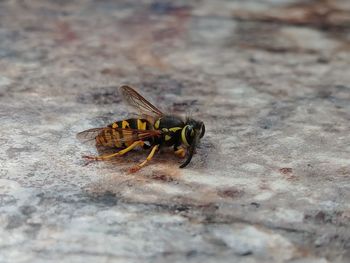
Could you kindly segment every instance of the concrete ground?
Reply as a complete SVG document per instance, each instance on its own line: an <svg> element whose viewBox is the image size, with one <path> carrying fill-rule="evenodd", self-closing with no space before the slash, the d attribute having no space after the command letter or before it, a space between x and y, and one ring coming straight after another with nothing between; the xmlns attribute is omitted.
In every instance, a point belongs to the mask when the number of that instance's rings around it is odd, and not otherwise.
<svg viewBox="0 0 350 263"><path fill-rule="evenodd" d="M350 262L350 2L346 0L280 0L217 1L203 0L175 1L127 0L26 1L2 0L0 7L0 262L279 262L302 263ZM86 164L81 155L98 153L93 146L81 144L74 136L78 132L130 116L116 89L121 83L129 83L165 111L192 116L205 122L207 132L190 165L185 169L178 168L181 161L170 152L160 152L148 167L135 174L128 174L127 169L147 156L145 152L136 152L110 162Z"/></svg>

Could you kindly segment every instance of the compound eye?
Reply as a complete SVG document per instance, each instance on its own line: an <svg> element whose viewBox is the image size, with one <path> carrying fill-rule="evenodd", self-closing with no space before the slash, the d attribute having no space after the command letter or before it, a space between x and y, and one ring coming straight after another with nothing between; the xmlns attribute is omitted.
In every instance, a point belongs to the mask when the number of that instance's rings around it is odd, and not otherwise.
<svg viewBox="0 0 350 263"><path fill-rule="evenodd" d="M189 144L191 144L191 143L193 139L194 131L192 126L187 126L186 131L186 138Z"/></svg>
<svg viewBox="0 0 350 263"><path fill-rule="evenodd" d="M186 125L183 129L181 133L181 137L182 141L186 146L190 146L193 140L194 130L193 132L193 127L190 125Z"/></svg>
<svg viewBox="0 0 350 263"><path fill-rule="evenodd" d="M202 138L204 136L205 132L205 126L203 122L201 129L201 131L200 138Z"/></svg>

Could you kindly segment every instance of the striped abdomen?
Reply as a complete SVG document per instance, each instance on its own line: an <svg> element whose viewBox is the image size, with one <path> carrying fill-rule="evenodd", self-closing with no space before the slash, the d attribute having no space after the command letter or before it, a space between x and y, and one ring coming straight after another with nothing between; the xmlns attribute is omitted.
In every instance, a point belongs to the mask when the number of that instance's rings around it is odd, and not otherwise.
<svg viewBox="0 0 350 263"><path fill-rule="evenodd" d="M139 140L138 135L128 131L120 130L114 128L125 128L141 130L153 130L153 127L151 123L145 119L126 119L128 120L117 121L107 126L114 129L105 129L101 131L96 138L96 145L100 145L108 147L113 147L122 148L126 147L130 145L135 141Z"/></svg>

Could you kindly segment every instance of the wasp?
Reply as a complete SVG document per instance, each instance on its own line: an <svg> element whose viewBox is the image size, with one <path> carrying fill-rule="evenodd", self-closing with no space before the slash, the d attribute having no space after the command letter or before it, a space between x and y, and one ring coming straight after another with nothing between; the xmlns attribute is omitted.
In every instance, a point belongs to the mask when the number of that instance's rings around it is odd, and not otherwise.
<svg viewBox="0 0 350 263"><path fill-rule="evenodd" d="M107 160L114 157L121 156L138 147L146 150L150 148L150 152L145 160L131 169L134 172L145 166L162 147L173 147L175 155L184 158L187 156L186 160L180 165L180 169L186 167L190 162L195 152L196 147L205 133L205 124L201 121L197 121L191 118L182 119L181 117L165 114L153 105L130 86L124 85L120 87L120 92L125 102L140 112L140 118L132 118L113 122L106 127L96 128L86 130L77 134L78 139L82 141L88 141L95 140L96 146L112 147L119 150L112 154L97 156L83 156L84 158L92 160Z"/></svg>

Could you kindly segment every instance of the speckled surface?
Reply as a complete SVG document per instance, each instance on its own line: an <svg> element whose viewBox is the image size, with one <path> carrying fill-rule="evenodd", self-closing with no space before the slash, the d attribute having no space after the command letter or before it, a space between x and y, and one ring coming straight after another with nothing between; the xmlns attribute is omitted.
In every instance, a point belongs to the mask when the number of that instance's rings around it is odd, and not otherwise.
<svg viewBox="0 0 350 263"><path fill-rule="evenodd" d="M208 1L16 1L4 0L0 5L0 262L299 262L350 262L350 256L350 102L350 1L297 1L292 0ZM81 154L96 154L96 148L78 143L74 136L77 132L127 117L128 112L116 90L121 83L131 84L157 105L169 112L189 114L205 122L207 130L197 154L187 169L177 169L180 161L167 151L158 155L150 166L135 174L126 174L127 168L146 156L138 152L112 162L84 165Z"/></svg>

